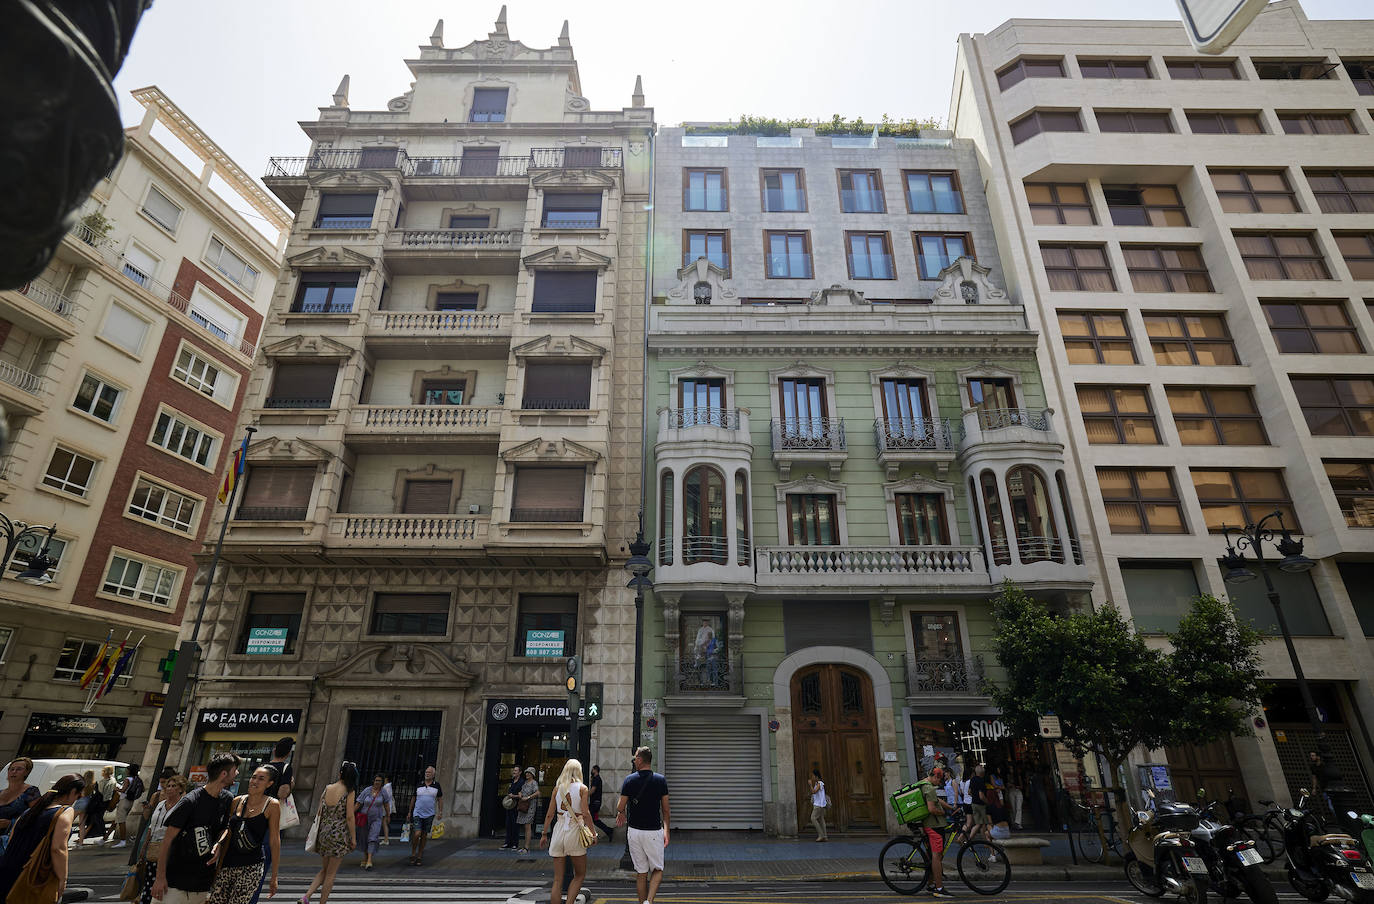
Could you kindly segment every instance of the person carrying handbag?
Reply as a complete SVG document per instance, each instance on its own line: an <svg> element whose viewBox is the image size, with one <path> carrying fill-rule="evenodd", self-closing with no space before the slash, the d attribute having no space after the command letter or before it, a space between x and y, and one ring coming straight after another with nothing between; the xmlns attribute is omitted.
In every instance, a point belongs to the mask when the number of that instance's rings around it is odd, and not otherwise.
<svg viewBox="0 0 1374 904"><path fill-rule="evenodd" d="M210 858L223 860L209 895L208 904L247 904L262 884L264 869L264 841L274 855L268 883L269 897L275 896L278 884L280 802L266 793L273 782L275 771L271 766L261 766L253 772L248 784L248 793L235 799L229 823L220 836Z"/></svg>
<svg viewBox="0 0 1374 904"><path fill-rule="evenodd" d="M65 889L68 873L67 839L70 835L74 813L72 806L84 791L84 779L76 774L68 774L59 779L52 790L38 799L32 808L16 820L10 835L10 841L0 862L0 899L9 904L58 904Z"/></svg>
<svg viewBox="0 0 1374 904"><path fill-rule="evenodd" d="M391 805L390 793L386 786L384 776L377 774L369 787L365 788L357 797L357 812L355 816L355 826L360 832L365 829L367 834L367 839L364 851L364 859L361 866L365 871L374 869L373 858L377 851L385 822L390 813Z"/></svg>
<svg viewBox="0 0 1374 904"><path fill-rule="evenodd" d="M596 843L599 837L594 829L590 828L587 808L588 788L583 782L582 766L577 759L569 759L565 764L554 789L553 800L540 831L540 848L548 843L550 855L554 859L555 875L551 895L551 904L563 904L562 895L564 882L565 856L573 861L574 876L567 889L567 901L576 901L586 874L588 848Z"/></svg>

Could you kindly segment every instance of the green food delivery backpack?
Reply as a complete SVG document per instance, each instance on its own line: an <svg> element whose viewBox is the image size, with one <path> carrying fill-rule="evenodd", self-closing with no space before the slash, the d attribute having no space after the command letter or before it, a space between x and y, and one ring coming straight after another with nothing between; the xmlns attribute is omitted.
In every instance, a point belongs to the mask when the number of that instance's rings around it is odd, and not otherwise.
<svg viewBox="0 0 1374 904"><path fill-rule="evenodd" d="M903 787L890 796L890 802L900 821L907 824L921 821L929 815L929 807L924 793L925 789L934 787L929 780L924 779Z"/></svg>

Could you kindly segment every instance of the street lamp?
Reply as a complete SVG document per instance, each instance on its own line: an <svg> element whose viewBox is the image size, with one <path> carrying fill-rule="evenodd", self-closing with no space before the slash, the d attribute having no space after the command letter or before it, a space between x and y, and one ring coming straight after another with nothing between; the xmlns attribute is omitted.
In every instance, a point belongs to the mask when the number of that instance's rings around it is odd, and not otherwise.
<svg viewBox="0 0 1374 904"><path fill-rule="evenodd" d="M0 560L0 573L7 569L16 551L26 537L47 534L40 551L30 557L27 567L15 576L18 581L33 585L42 585L52 582L51 570L58 562L49 555L50 545L56 530L56 524L46 527L13 520L0 512L0 531L5 539L5 547Z"/></svg>
<svg viewBox="0 0 1374 904"><path fill-rule="evenodd" d="M1263 550L1264 542L1272 543L1282 557L1277 564L1280 570L1290 573L1305 573L1317 564L1303 553L1304 541L1294 538L1283 522L1282 512L1275 511L1256 522L1239 529L1222 526L1228 549L1220 564L1225 570L1224 581L1236 584L1252 581L1256 576L1242 552L1247 547L1253 552L1288 653L1298 687L1324 768L1325 791L1332 796L1333 809L1337 815L1344 812L1344 804L1336 806L1341 795L1348 792L1338 767L1331 757L1324 729L1290 633L1278 594L1273 584ZM1277 519L1278 541L1274 541L1276 530L1265 525L1272 519Z"/></svg>
<svg viewBox="0 0 1374 904"><path fill-rule="evenodd" d="M643 618L644 596L646 589L652 589L653 584L649 577L654 565L648 555L652 545L644 536L644 514L642 508L639 513L639 525L636 537L629 545L630 556L625 565L626 570L632 574L627 586L635 588L635 638L632 728L632 749L637 750L642 739L641 733L643 634ZM625 844L620 863L621 870L632 870L633 864L628 845L628 830L627 826Z"/></svg>

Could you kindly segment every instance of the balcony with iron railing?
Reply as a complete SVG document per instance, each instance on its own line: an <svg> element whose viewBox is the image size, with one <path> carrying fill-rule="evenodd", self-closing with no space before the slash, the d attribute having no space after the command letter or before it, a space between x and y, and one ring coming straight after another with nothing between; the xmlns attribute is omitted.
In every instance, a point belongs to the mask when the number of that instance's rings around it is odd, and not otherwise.
<svg viewBox="0 0 1374 904"><path fill-rule="evenodd" d="M739 692L739 684L728 658L714 652L700 657L690 654L681 655L675 663L670 662L669 666L674 672L669 676L670 684L678 693L691 694L726 694Z"/></svg>
<svg viewBox="0 0 1374 904"><path fill-rule="evenodd" d="M304 521L308 519L309 510L307 506L256 506L240 505L235 515L235 520L244 521Z"/></svg>
<svg viewBox="0 0 1374 904"><path fill-rule="evenodd" d="M264 407L270 409L327 409L331 407L332 401L331 397L308 398L288 397L268 397L264 402Z"/></svg>
<svg viewBox="0 0 1374 904"><path fill-rule="evenodd" d="M76 307L72 299L44 282L36 280L24 284L13 290L19 297L4 296L10 308L4 315L4 319L20 323L30 332L53 338L68 338L75 334L76 326L74 319Z"/></svg>
<svg viewBox="0 0 1374 904"><path fill-rule="evenodd" d="M510 509L510 522L533 523L582 523L584 516L584 509L571 507L551 508L520 507Z"/></svg>
<svg viewBox="0 0 1374 904"><path fill-rule="evenodd" d="M923 462L947 465L955 457L957 450L956 432L948 419L914 418L878 419L873 422L878 463L884 467L888 480L895 480L901 464Z"/></svg>
<svg viewBox="0 0 1374 904"><path fill-rule="evenodd" d="M718 449L721 444L734 444L745 460L752 452L748 409L716 407L687 407L683 408L662 408L658 410L658 430L656 440L660 447L679 446L684 450L703 443Z"/></svg>
<svg viewBox="0 0 1374 904"><path fill-rule="evenodd" d="M1053 429L1051 419L1053 409L1009 408L994 408L974 407L962 411L963 428L959 451L966 452L976 446L986 444L1031 443L1058 445L1059 441Z"/></svg>
<svg viewBox="0 0 1374 904"><path fill-rule="evenodd" d="M907 691L907 697L956 696L985 696L985 680L984 663L981 656L967 657L910 656L904 654Z"/></svg>
<svg viewBox="0 0 1374 904"><path fill-rule="evenodd" d="M654 577L656 585L662 588L708 584L714 587L736 586L746 588L752 587L754 582L753 547L750 538L736 534L732 541L726 536L672 535L657 538L654 545L657 569Z"/></svg>
<svg viewBox="0 0 1374 904"><path fill-rule="evenodd" d="M809 588L831 591L861 589L900 592L938 588L991 586L983 551L979 546L786 546L758 547L755 551L755 579L759 590L787 590Z"/></svg>
<svg viewBox="0 0 1374 904"><path fill-rule="evenodd" d="M774 419L770 422L772 457L782 479L789 479L791 467L795 464L824 464L828 467L831 479L837 479L843 463L847 458L844 418L813 417Z"/></svg>
<svg viewBox="0 0 1374 904"><path fill-rule="evenodd" d="M45 392L45 379L8 361L0 360L0 398L5 404L34 415L46 407Z"/></svg>

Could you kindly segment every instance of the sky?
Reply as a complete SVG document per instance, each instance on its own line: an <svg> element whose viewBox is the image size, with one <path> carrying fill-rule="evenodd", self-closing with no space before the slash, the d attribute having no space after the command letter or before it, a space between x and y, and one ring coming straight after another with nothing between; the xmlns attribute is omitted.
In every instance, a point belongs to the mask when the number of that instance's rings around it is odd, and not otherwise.
<svg viewBox="0 0 1374 904"><path fill-rule="evenodd" d="M792 0L785 4L752 0L697 0L688 7L617 0L523 0L507 4L510 37L534 48L552 47L566 18L584 92L594 110L617 110L629 104L636 75L642 75L645 94L659 124L736 119L741 115L827 119L837 112L847 118L946 118L956 39L961 32L988 32L1009 18L1179 18L1175 0L972 0L960 3L925 0ZM345 0L157 0L139 25L130 53L115 82L125 125L135 125L143 112L128 91L155 84L252 176L261 176L271 156L303 156L310 146L297 122L316 119L345 73L351 75L350 107L375 111L408 89L411 77L402 60L415 57L441 17L447 47L487 38L501 3ZM1368 18L1368 0L1306 0L1303 7L1312 19Z"/></svg>

